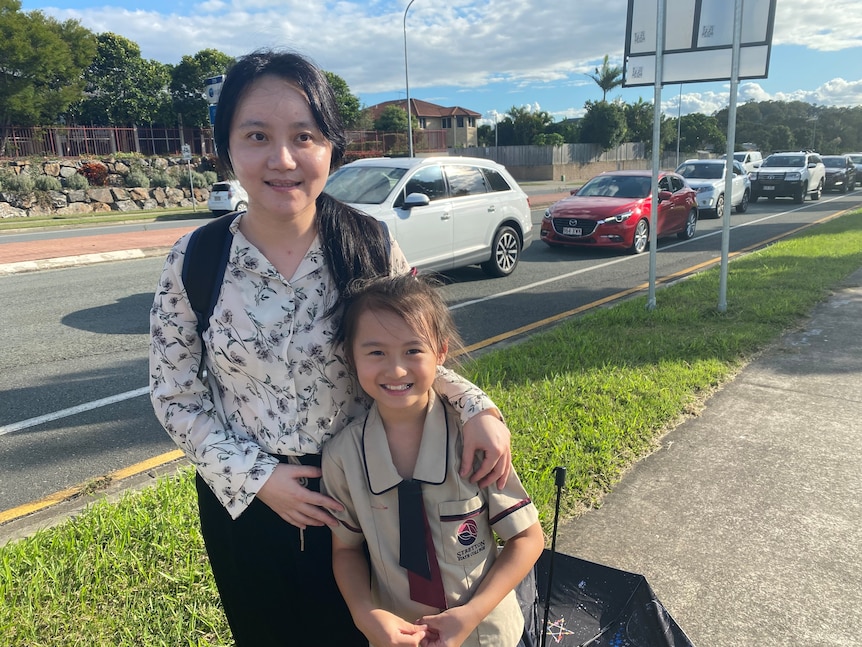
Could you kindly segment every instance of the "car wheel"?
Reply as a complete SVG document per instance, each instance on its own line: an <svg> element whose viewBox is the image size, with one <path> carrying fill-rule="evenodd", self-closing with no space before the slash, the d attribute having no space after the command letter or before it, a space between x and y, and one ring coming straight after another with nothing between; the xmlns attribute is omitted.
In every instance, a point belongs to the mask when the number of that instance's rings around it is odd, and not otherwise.
<svg viewBox="0 0 862 647"><path fill-rule="evenodd" d="M716 202L714 216L717 219L722 217L724 212L724 195L720 194L717 199Z"/></svg>
<svg viewBox="0 0 862 647"><path fill-rule="evenodd" d="M510 275L518 264L521 248L521 241L516 231L512 227L503 226L496 233L493 241L491 258L480 266L489 275L493 277L502 277Z"/></svg>
<svg viewBox="0 0 862 647"><path fill-rule="evenodd" d="M735 208L737 213L744 213L747 211L749 204L749 191L745 190L741 201Z"/></svg>
<svg viewBox="0 0 862 647"><path fill-rule="evenodd" d="M640 219L635 227L632 246L628 248L629 253L634 254L640 254L647 248L649 240L649 225L646 219Z"/></svg>
<svg viewBox="0 0 862 647"><path fill-rule="evenodd" d="M811 199L816 201L820 199L822 195L824 187L824 182L822 179L817 188L811 195Z"/></svg>
<svg viewBox="0 0 862 647"><path fill-rule="evenodd" d="M802 204L808 192L808 187L807 183L804 183L797 192L794 197L794 202L798 204Z"/></svg>
<svg viewBox="0 0 862 647"><path fill-rule="evenodd" d="M686 220L684 229L676 234L678 238L684 240L690 240L695 234L698 216L696 209L691 209Z"/></svg>
<svg viewBox="0 0 862 647"><path fill-rule="evenodd" d="M750 199L750 203L756 203L759 199L760 196L757 194L755 193L751 195Z"/></svg>
<svg viewBox="0 0 862 647"><path fill-rule="evenodd" d="M243 211L247 210L247 203L243 201L240 201L236 206L235 211Z"/></svg>

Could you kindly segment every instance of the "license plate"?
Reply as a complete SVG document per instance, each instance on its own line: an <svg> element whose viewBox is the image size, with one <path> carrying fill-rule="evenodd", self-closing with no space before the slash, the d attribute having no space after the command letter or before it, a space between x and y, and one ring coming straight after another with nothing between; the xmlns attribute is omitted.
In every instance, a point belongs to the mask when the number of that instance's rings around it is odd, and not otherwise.
<svg viewBox="0 0 862 647"><path fill-rule="evenodd" d="M762 187L762 190L767 191L773 191L775 190L775 186L769 185Z"/></svg>
<svg viewBox="0 0 862 647"><path fill-rule="evenodd" d="M582 236L582 228L572 227L563 227L562 231L563 235L574 236Z"/></svg>

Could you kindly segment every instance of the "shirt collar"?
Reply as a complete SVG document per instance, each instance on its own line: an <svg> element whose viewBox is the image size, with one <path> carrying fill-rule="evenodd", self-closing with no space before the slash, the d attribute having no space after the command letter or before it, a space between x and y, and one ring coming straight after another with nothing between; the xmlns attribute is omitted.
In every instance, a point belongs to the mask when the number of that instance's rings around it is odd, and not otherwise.
<svg viewBox="0 0 862 647"><path fill-rule="evenodd" d="M325 263L321 242L318 233L315 237L292 277L281 277L286 281L295 281L316 272L320 272ZM268 276L277 276L278 272L264 255L249 241L243 235L239 228L241 220L245 216L245 212L241 212L233 221L230 226L230 230L235 238L239 235L258 260L259 265L256 272ZM255 271L250 269L247 263L243 263L244 271Z"/></svg>
<svg viewBox="0 0 862 647"><path fill-rule="evenodd" d="M429 399L420 447L412 480L434 485L442 484L445 480L448 469L448 448L449 438L446 408L436 395ZM383 425L376 404L368 412L363 428L362 448L366 474L371 492L377 496L397 486L402 480L394 465Z"/></svg>

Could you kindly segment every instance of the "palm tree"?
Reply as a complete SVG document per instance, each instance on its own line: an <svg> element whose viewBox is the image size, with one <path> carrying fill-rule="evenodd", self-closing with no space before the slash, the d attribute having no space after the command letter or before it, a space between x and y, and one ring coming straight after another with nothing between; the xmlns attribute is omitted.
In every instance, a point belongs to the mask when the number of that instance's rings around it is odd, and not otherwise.
<svg viewBox="0 0 862 647"><path fill-rule="evenodd" d="M603 97L602 101L605 102L607 93L614 88L622 85L623 81L622 75L623 71L621 67L617 66L611 67L609 64L609 56L605 54L601 68L595 68L595 74L586 74L591 78L599 85L603 92Z"/></svg>

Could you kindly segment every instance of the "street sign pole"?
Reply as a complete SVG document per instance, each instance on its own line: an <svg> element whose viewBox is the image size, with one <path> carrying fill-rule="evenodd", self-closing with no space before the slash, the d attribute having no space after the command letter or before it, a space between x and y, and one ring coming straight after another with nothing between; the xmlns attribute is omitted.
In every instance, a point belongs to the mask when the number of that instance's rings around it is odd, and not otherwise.
<svg viewBox="0 0 862 647"><path fill-rule="evenodd" d="M191 149L189 144L182 144L182 154L183 158L187 163L191 198L193 205L193 211L196 211L196 203L191 166Z"/></svg>

